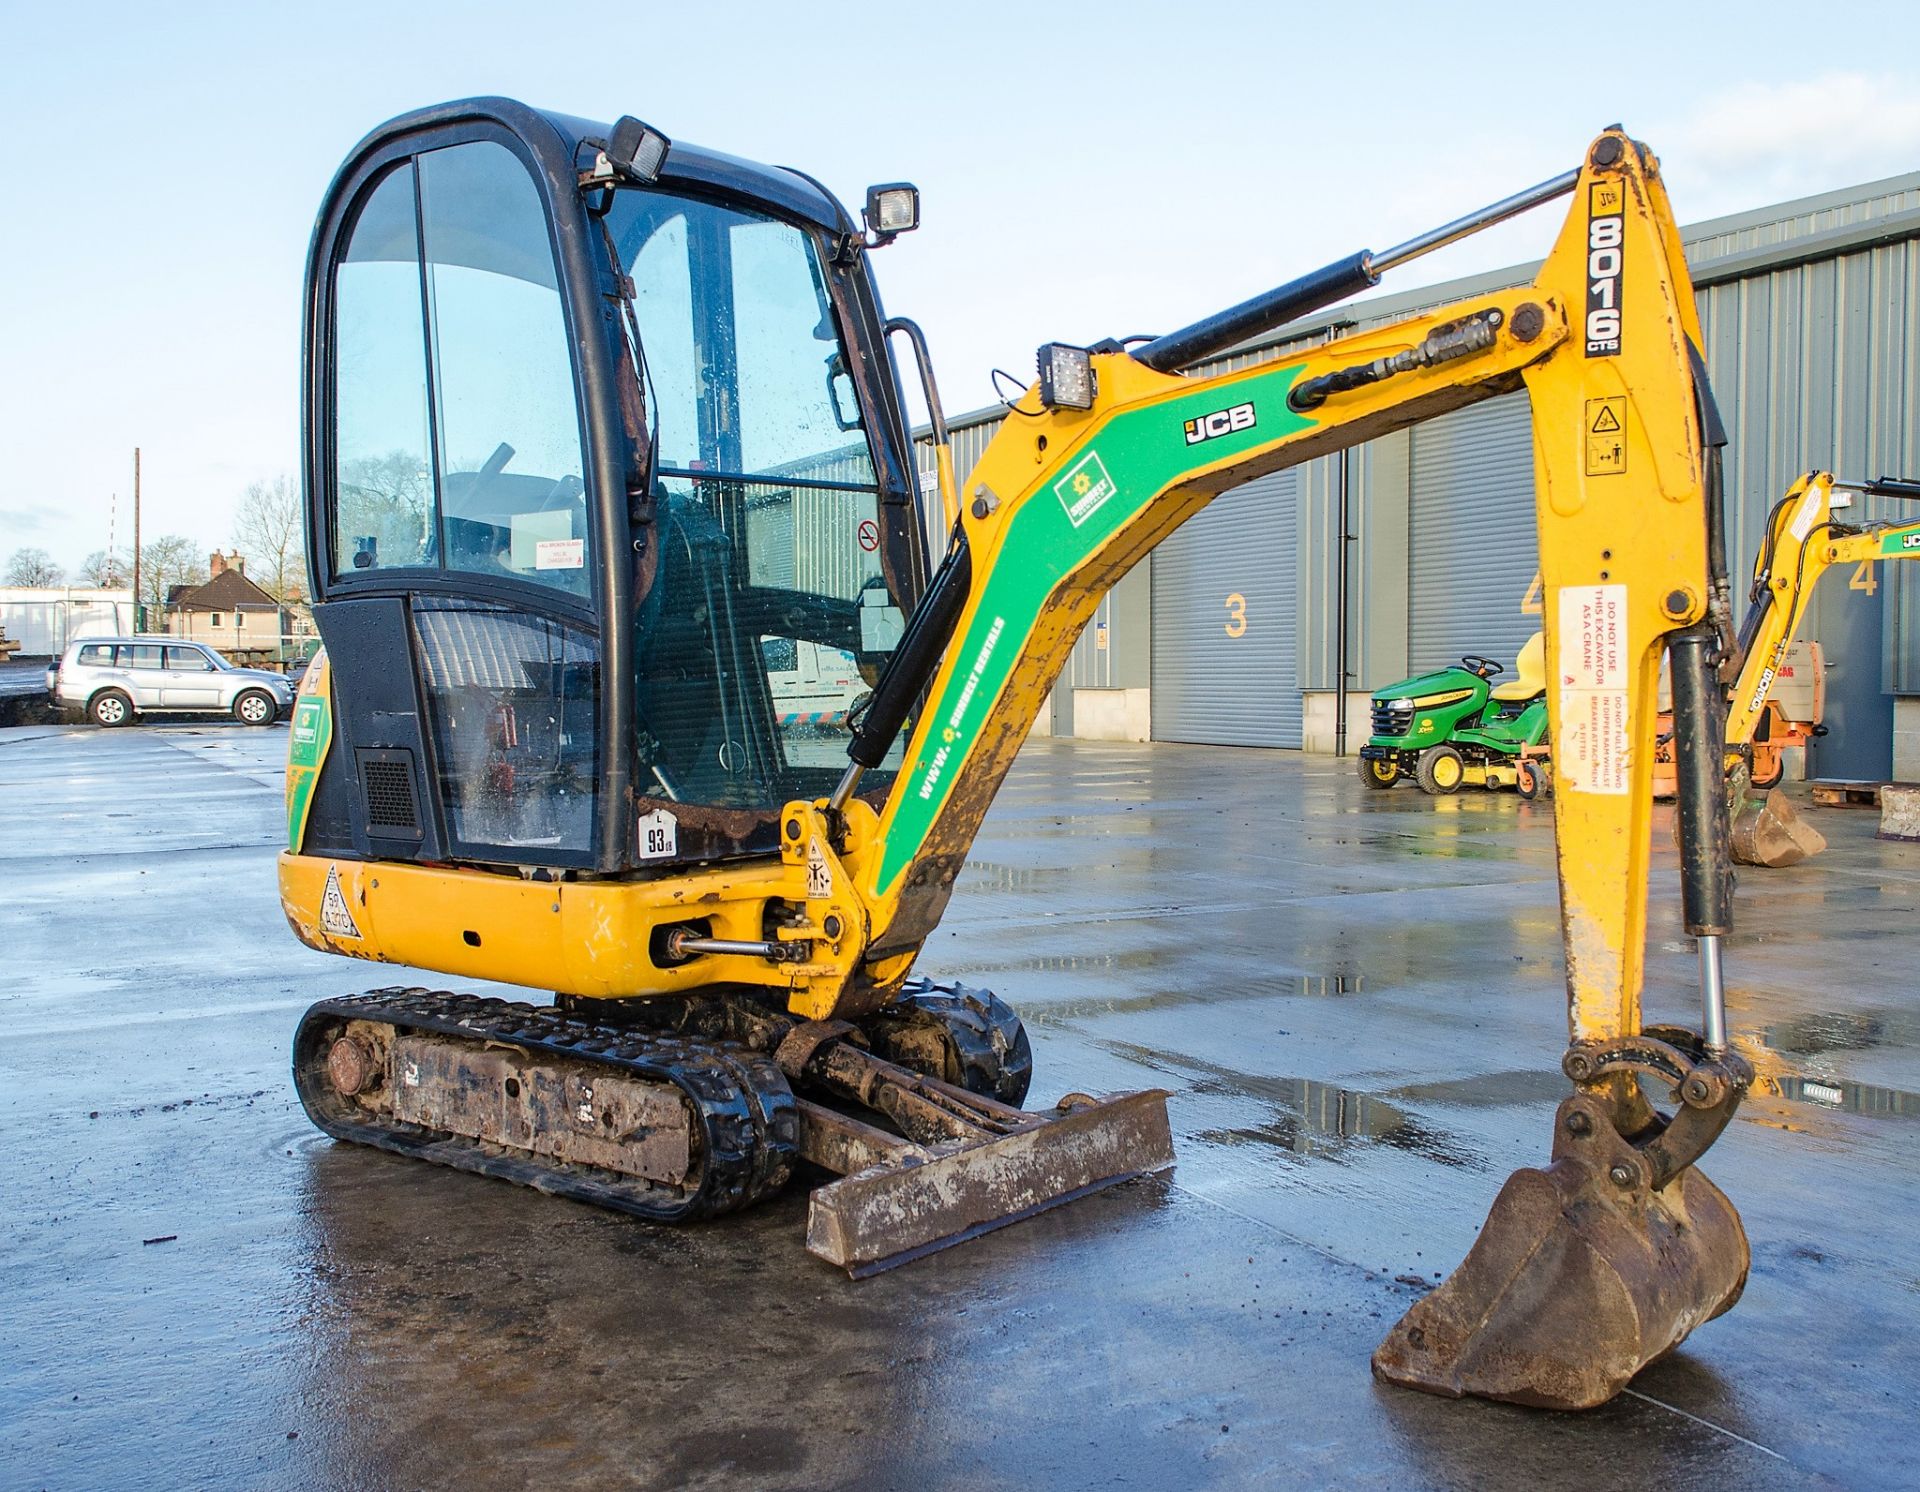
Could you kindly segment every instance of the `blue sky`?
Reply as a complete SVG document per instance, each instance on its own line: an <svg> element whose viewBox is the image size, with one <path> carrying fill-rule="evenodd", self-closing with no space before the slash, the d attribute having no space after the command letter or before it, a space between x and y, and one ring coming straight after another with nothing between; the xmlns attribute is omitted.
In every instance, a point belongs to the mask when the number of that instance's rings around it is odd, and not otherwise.
<svg viewBox="0 0 1920 1492"><path fill-rule="evenodd" d="M333 169L368 127L411 106L494 92L596 118L634 112L675 136L751 157L802 166L856 205L869 181L915 180L924 192L924 226L876 261L889 309L926 326L951 411L987 404L992 365L1028 376L1037 343L1165 330L1358 247L1379 248L1573 164L1596 129L1617 119L1659 151L1684 222L1920 168L1920 102L1910 88L1920 7L1855 3L1819 11L1783 5L1140 4L842 8L763 4L557 8L529 4L59 5L0 0L8 65L0 198L0 557L34 544L70 568L105 542L109 495L117 491L125 544L133 446L145 450L146 530L223 546L247 482L297 468L300 273L314 212ZM1510 263L1543 249L1556 223L1551 210L1425 261L1388 289Z"/></svg>

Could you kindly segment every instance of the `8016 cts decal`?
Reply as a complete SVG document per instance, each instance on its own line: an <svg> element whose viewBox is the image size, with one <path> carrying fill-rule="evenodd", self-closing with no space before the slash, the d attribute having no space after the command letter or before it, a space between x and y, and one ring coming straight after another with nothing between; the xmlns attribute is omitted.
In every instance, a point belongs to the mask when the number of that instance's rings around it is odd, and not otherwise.
<svg viewBox="0 0 1920 1492"><path fill-rule="evenodd" d="M1617 355L1620 350L1621 316L1621 275L1623 259L1624 205L1624 184L1617 180L1594 181L1590 189L1585 334L1585 355L1589 357Z"/></svg>

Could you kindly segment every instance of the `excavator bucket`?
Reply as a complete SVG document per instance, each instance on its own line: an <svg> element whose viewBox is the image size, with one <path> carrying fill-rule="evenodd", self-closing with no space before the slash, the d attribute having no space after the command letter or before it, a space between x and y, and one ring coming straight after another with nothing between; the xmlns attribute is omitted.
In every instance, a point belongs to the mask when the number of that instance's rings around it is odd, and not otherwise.
<svg viewBox="0 0 1920 1492"><path fill-rule="evenodd" d="M1804 820L1783 793L1777 787L1758 799L1747 799L1736 806L1731 825L1731 854L1737 863L1776 868L1790 866L1822 852L1828 844L1823 835Z"/></svg>
<svg viewBox="0 0 1920 1492"><path fill-rule="evenodd" d="M1390 1382L1453 1398L1468 1394L1544 1408L1585 1409L1607 1402L1639 1371L1677 1347L1696 1326L1730 1309L1742 1294L1751 1255L1733 1204L1691 1165L1657 1189L1647 1156L1616 1132L1603 1102L1575 1094L1557 1112L1553 1159L1546 1169L1522 1169L1508 1179L1470 1252L1452 1276L1410 1308L1373 1355L1373 1371Z"/></svg>

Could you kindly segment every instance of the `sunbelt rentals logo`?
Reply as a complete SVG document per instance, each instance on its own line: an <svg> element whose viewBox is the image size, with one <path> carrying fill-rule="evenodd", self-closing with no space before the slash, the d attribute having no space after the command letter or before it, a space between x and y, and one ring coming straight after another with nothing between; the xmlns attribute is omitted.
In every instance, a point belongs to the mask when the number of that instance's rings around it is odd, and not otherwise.
<svg viewBox="0 0 1920 1492"><path fill-rule="evenodd" d="M1088 451L1055 482L1054 490L1073 526L1078 528L1097 512L1117 491L1117 487L1096 451Z"/></svg>

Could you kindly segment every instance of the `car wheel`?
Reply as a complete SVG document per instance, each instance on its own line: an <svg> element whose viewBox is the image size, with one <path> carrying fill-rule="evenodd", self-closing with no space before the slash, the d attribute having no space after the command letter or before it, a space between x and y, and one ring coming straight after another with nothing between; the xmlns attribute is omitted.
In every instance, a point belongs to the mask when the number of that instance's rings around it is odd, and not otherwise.
<svg viewBox="0 0 1920 1492"><path fill-rule="evenodd" d="M1439 745L1424 751L1417 762L1416 777L1421 788L1430 795L1447 795L1458 791L1464 780L1464 758L1457 749L1449 745Z"/></svg>
<svg viewBox="0 0 1920 1492"><path fill-rule="evenodd" d="M249 689L241 693L234 702L233 713L238 720L250 726L266 726L272 724L278 716L278 705L272 696L263 690Z"/></svg>
<svg viewBox="0 0 1920 1492"><path fill-rule="evenodd" d="M1398 761L1362 758L1359 763L1359 774L1368 787L1376 789L1387 789L1393 787L1400 779L1401 773Z"/></svg>
<svg viewBox="0 0 1920 1492"><path fill-rule="evenodd" d="M117 690L108 690L95 695L88 705L87 712L90 719L97 725L104 728L117 728L134 722L135 714L130 698Z"/></svg>

